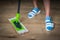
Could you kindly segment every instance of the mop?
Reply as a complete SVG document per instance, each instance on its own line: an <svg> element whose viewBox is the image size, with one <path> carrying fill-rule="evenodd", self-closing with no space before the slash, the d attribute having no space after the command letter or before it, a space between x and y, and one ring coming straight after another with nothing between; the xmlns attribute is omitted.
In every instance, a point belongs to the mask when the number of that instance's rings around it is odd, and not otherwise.
<svg viewBox="0 0 60 40"><path fill-rule="evenodd" d="M18 34L22 34L28 32L27 28L19 21L20 16L21 18L20 10L20 6L21 0L18 0L18 11L17 9L16 17L8 19L13 26L16 31Z"/></svg>

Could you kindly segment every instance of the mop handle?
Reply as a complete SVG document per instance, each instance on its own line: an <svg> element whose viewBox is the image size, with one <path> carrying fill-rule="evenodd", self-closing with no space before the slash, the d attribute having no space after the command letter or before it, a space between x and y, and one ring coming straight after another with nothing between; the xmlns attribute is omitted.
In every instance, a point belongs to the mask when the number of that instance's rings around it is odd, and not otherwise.
<svg viewBox="0 0 60 40"><path fill-rule="evenodd" d="M20 13L20 8L21 0L18 0L18 8L17 13Z"/></svg>

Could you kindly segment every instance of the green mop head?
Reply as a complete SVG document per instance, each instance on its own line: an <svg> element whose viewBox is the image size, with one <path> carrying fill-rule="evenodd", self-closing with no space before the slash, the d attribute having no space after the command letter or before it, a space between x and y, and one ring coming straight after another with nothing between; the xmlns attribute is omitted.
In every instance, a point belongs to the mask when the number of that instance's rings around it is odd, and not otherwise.
<svg viewBox="0 0 60 40"><path fill-rule="evenodd" d="M17 33L21 34L22 33L28 32L28 31L25 27L20 21L16 19L16 17L9 19L10 22L13 26L17 32Z"/></svg>

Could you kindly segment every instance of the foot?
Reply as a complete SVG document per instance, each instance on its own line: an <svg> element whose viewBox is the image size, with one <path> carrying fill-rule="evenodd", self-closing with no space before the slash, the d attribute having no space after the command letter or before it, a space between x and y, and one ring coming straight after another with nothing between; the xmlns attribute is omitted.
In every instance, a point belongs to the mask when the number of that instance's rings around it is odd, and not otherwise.
<svg viewBox="0 0 60 40"><path fill-rule="evenodd" d="M33 10L32 11L28 13L28 18L33 18L35 15L40 13L40 10L37 8L33 8Z"/></svg>
<svg viewBox="0 0 60 40"><path fill-rule="evenodd" d="M46 31L50 31L54 29L54 24L50 16L47 16L45 20L46 25L45 29L46 27Z"/></svg>

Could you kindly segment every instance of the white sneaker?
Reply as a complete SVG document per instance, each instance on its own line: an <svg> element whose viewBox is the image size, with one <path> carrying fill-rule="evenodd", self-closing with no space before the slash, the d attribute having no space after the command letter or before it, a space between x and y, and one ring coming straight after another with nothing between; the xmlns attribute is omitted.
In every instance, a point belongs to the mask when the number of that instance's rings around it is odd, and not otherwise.
<svg viewBox="0 0 60 40"><path fill-rule="evenodd" d="M41 12L38 8L34 8L31 12L28 13L28 18L33 18L35 15L40 13Z"/></svg>

